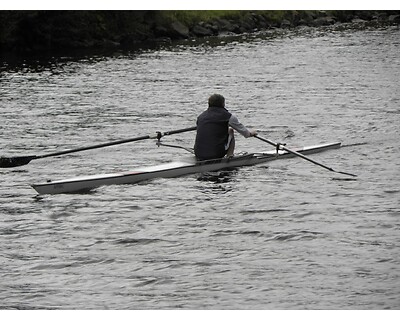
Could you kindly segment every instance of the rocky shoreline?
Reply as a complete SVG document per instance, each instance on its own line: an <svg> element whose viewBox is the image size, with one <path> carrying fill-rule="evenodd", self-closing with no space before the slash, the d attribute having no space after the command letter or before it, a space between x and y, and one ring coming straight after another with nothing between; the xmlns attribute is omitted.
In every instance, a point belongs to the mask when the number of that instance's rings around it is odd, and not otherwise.
<svg viewBox="0 0 400 320"><path fill-rule="evenodd" d="M278 21L271 20L267 15L254 12L250 13L240 20L230 19L218 19L208 22L200 22L190 26L187 26L177 21L171 24L168 29L164 28L157 34L176 38L193 38L209 36L215 36L223 34L236 34L256 32L264 30L280 28L284 29L302 26L317 27L333 25L339 23L367 23L369 22L379 24L400 24L400 13L395 11L391 12L383 11L334 12L317 11L289 11L282 20Z"/></svg>
<svg viewBox="0 0 400 320"><path fill-rule="evenodd" d="M246 11L212 18L205 20L188 19L190 21L181 21L178 16L166 15L167 11L0 11L0 53L26 54L72 49L109 48L127 48L140 45L150 41L163 42L169 42L175 40L234 34L249 33L278 28L286 29L302 26L316 27L327 26L343 23L369 23L378 25L387 24L398 25L400 21L400 11L251 11Z"/></svg>

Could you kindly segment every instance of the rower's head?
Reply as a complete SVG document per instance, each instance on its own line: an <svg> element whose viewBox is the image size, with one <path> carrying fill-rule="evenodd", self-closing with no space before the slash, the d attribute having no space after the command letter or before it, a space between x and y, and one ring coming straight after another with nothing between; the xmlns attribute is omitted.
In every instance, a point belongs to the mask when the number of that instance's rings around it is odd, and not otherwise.
<svg viewBox="0 0 400 320"><path fill-rule="evenodd" d="M221 107L221 108L225 107L225 99L222 95L218 94L214 94L209 97L208 102L209 107Z"/></svg>

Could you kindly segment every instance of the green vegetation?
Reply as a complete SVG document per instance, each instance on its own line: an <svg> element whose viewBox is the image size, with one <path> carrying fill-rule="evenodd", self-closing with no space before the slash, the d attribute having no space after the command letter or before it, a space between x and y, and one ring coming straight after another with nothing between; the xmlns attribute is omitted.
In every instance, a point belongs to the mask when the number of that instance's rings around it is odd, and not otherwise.
<svg viewBox="0 0 400 320"><path fill-rule="evenodd" d="M160 15L166 20L173 21L177 20L187 25L193 25L202 22L206 22L206 23L214 21L216 19L223 19L240 21L250 14L255 13L263 15L271 21L277 22L283 19L283 17L292 11L273 11L269 10L261 11L237 10L173 10L171 11L160 11Z"/></svg>
<svg viewBox="0 0 400 320"><path fill-rule="evenodd" d="M222 19L234 19L242 17L248 11L232 10L225 11L219 10L208 10L204 11L200 10L182 10L180 11L161 11L160 14L166 19L172 21L177 20L187 25L192 25L201 22L209 22L219 18Z"/></svg>

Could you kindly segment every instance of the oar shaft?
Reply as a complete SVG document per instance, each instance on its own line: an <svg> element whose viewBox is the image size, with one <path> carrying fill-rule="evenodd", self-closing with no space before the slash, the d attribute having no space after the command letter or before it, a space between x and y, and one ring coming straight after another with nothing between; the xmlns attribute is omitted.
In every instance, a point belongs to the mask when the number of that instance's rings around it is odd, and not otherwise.
<svg viewBox="0 0 400 320"><path fill-rule="evenodd" d="M333 169L310 158L305 156L302 154L296 151L290 149L280 144L279 147L281 149L300 157L315 164L327 169L331 171L335 171ZM276 147L278 144L275 143L265 138L264 138L257 136L255 137L257 138L272 145Z"/></svg>
<svg viewBox="0 0 400 320"><path fill-rule="evenodd" d="M159 132L153 135L149 135L121 140L115 141L89 146L72 149L36 156L28 156L6 157L0 157L0 168L6 168L20 166L28 164L30 161L43 158L57 156L73 153L116 145L137 141L149 139L159 139L165 135L169 135L192 131L196 130L196 126L192 127L181 129L169 131L163 133Z"/></svg>
<svg viewBox="0 0 400 320"><path fill-rule="evenodd" d="M145 136L144 136L133 138L116 141L95 145L84 147L56 152L38 156L36 156L36 159L50 157L63 155L73 153L89 150L94 149L106 147L126 143L143 140L148 139L152 137L149 135Z"/></svg>
<svg viewBox="0 0 400 320"><path fill-rule="evenodd" d="M176 134L185 132L192 131L196 130L198 128L195 126L191 127L182 129L174 130L165 132L162 134L163 136Z"/></svg>
<svg viewBox="0 0 400 320"><path fill-rule="evenodd" d="M295 155L314 164L322 167L330 171L338 173L356 177L357 176L353 174L340 171L337 171L329 167L310 158L296 151L290 149L280 144L275 143L265 138L264 138L257 135L255 137L260 140L268 143L276 147L280 146L279 147L279 148Z"/></svg>
<svg viewBox="0 0 400 320"><path fill-rule="evenodd" d="M157 133L154 135L147 135L139 137L132 138L104 143L96 145L67 150L38 156L35 158L42 158L63 155L73 153L90 150L100 148L117 145L132 142L144 140L149 139L154 139L158 137ZM189 127L191 128L187 128L169 131L162 133L161 132L161 136L170 135L196 130L196 127Z"/></svg>

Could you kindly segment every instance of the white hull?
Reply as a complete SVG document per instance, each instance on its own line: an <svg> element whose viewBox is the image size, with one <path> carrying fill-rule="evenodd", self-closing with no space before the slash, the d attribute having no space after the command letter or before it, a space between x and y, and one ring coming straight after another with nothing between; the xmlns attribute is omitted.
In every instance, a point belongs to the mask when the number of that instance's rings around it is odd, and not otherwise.
<svg viewBox="0 0 400 320"><path fill-rule="evenodd" d="M293 155L284 151L280 151L277 157L275 151L270 152L254 153L236 157L197 162L193 158L188 160L172 162L153 166L135 169L131 171L111 174L104 174L88 176L83 176L64 180L52 181L45 183L31 185L39 194L47 194L70 193L85 192L98 187L106 185L123 184L132 184L157 178L172 178L190 174L208 172L237 167L254 165L278 159L293 157ZM316 153L331 149L339 148L341 143L331 143L297 149L295 150L304 154Z"/></svg>

